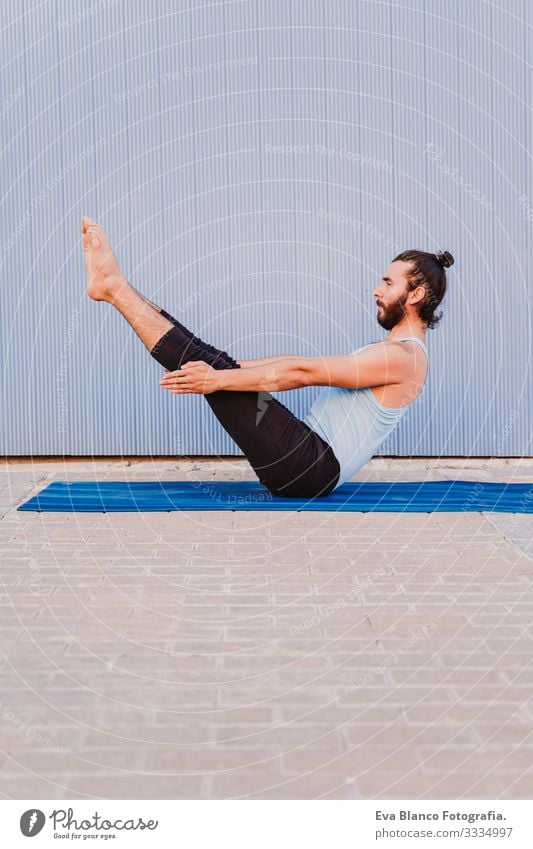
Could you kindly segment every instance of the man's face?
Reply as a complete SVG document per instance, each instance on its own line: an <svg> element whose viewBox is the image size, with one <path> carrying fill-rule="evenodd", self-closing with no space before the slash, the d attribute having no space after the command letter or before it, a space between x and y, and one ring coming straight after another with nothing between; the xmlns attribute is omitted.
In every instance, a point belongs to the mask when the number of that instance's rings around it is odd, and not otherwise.
<svg viewBox="0 0 533 849"><path fill-rule="evenodd" d="M406 316L407 312L406 304L409 294L405 274L410 269L410 262L397 261L392 263L384 273L379 286L373 293L378 307L377 318L378 323L386 330L390 330Z"/></svg>

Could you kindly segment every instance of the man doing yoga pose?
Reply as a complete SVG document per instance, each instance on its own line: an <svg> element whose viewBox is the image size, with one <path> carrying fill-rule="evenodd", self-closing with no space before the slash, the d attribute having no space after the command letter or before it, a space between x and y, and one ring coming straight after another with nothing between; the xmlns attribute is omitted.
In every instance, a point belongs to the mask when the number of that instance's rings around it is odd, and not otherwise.
<svg viewBox="0 0 533 849"><path fill-rule="evenodd" d="M441 318L435 312L446 291L445 269L454 263L448 251L437 255L421 251L405 251L394 258L374 293L378 323L389 333L384 340L361 347L348 355L319 357L281 356L241 361L202 341L176 319L139 293L123 276L102 226L85 216L81 229L90 298L112 304L126 319L154 358L167 370L159 384L175 394L202 393L219 421L244 453L261 482L276 496L311 498L326 495L348 480L369 460L423 389L427 372L426 329L434 327ZM313 385L324 386L303 422L269 393Z"/></svg>

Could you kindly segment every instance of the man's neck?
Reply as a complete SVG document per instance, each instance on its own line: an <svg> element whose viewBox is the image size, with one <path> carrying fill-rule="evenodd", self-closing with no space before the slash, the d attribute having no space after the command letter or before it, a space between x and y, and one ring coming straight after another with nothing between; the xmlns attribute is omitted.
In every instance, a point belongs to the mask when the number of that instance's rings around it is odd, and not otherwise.
<svg viewBox="0 0 533 849"><path fill-rule="evenodd" d="M389 341L395 341L395 339L402 338L408 336L414 336L424 341L427 328L428 327L420 322L415 322L404 319L396 325L391 330L386 338Z"/></svg>

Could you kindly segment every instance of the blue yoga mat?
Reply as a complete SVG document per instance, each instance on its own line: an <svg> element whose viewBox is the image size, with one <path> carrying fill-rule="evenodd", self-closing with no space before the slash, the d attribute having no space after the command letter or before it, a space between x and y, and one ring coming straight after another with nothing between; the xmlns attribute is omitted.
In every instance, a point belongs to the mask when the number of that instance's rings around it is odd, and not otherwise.
<svg viewBox="0 0 533 849"><path fill-rule="evenodd" d="M119 482L105 481L101 482L54 482L17 508L22 511L65 512L134 512L214 510L259 510L280 511L297 510L363 512L484 512L533 513L533 484L509 484L493 482L457 481L387 482L346 482L329 495L312 499L275 497L260 482L221 482L207 481Z"/></svg>

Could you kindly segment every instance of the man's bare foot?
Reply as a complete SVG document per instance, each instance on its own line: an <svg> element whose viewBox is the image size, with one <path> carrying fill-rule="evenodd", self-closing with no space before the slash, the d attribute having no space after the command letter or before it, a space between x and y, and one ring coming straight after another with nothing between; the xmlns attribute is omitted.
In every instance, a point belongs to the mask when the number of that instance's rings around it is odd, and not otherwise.
<svg viewBox="0 0 533 849"><path fill-rule="evenodd" d="M113 252L106 234L102 227L90 218L84 216L81 227L83 248L85 259L88 283L87 292L90 297L95 300L110 300L120 287L128 284L121 271Z"/></svg>

